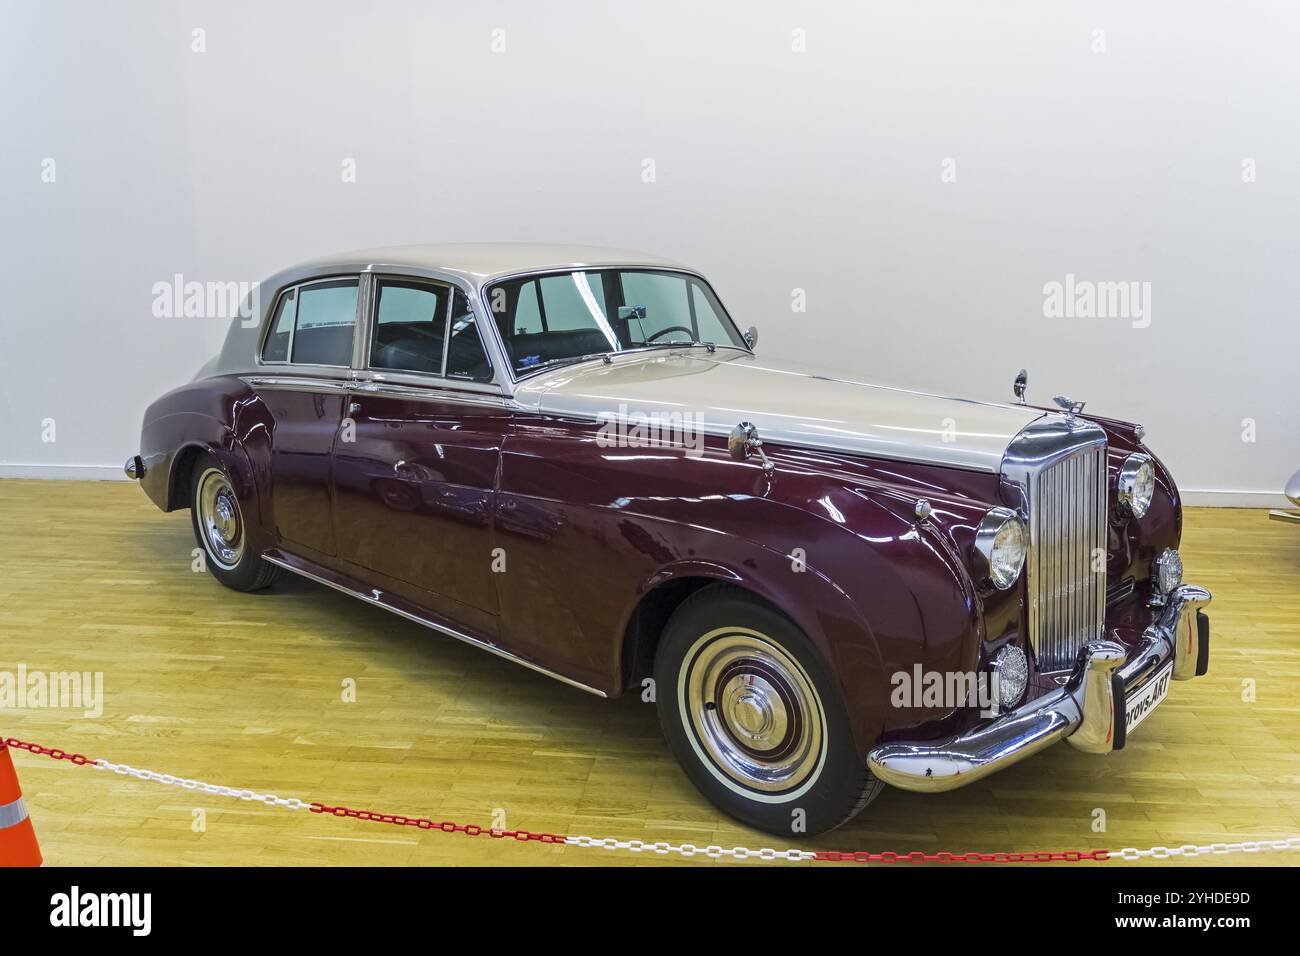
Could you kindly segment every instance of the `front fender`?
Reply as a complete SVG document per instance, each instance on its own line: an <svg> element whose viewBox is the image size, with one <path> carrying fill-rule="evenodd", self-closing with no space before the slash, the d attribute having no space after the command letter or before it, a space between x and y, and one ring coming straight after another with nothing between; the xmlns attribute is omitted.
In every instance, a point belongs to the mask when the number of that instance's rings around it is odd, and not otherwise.
<svg viewBox="0 0 1300 956"><path fill-rule="evenodd" d="M884 733L945 717L952 708L895 708L889 703L893 675L919 666L928 671L972 671L978 666L982 634L982 600L965 571L950 531L940 520L970 523L980 508L939 502L931 521L912 520L869 495L861 494L855 502L843 500L844 507L870 512L870 521L860 514L853 530L810 511L796 511L768 529L779 543L776 547L728 533L726 553L669 562L641 581L637 597L674 579L703 577L741 586L777 607L809 636L833 676L854 730L856 744L863 758Z"/></svg>

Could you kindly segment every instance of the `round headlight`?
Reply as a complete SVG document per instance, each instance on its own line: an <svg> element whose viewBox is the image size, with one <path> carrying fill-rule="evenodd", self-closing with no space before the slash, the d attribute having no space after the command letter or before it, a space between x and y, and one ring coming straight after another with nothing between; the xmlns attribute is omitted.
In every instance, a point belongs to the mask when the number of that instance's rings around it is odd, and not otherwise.
<svg viewBox="0 0 1300 956"><path fill-rule="evenodd" d="M1023 695L1026 687L1028 674L1027 658L1023 650L1014 644L1008 644L1001 649L994 658L993 665L997 678L998 701L1002 708L1013 708Z"/></svg>
<svg viewBox="0 0 1300 956"><path fill-rule="evenodd" d="M1174 549L1165 549L1153 562L1152 573L1153 583L1158 594L1162 596L1167 596L1183 582L1183 564L1179 552Z"/></svg>
<svg viewBox="0 0 1300 956"><path fill-rule="evenodd" d="M1118 480L1118 497L1120 502L1126 506L1135 517L1141 518L1148 510L1154 493L1155 483L1155 474L1152 459L1144 454L1136 453L1129 456L1121 467Z"/></svg>
<svg viewBox="0 0 1300 956"><path fill-rule="evenodd" d="M1004 590L1012 586L1018 578L1024 563L1027 545L1027 535L1024 521L1013 511L1003 507L995 507L985 514L977 529L974 547L977 571L982 578L990 582L999 589Z"/></svg>

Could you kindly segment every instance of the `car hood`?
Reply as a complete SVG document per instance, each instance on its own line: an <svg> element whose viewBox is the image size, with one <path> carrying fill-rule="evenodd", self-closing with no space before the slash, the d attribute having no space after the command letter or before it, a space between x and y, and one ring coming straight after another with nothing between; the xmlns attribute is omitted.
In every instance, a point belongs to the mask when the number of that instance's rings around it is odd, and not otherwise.
<svg viewBox="0 0 1300 956"><path fill-rule="evenodd" d="M725 435L739 422L752 421L764 443L831 450L882 458L928 463L997 473L1010 439L1045 412L1026 406L955 399L865 382L847 374L762 358L743 350L719 348L715 354L694 348L615 355L609 365L600 360L548 371L517 384L514 398L525 408L551 414L607 421L636 421L643 416L681 415L683 423L706 434Z"/></svg>

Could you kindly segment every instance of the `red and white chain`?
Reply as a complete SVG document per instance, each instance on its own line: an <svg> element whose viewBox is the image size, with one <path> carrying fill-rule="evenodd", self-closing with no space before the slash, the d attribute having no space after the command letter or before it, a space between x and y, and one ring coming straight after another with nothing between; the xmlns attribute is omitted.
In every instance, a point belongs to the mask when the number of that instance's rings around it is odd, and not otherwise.
<svg viewBox="0 0 1300 956"><path fill-rule="evenodd" d="M677 845L664 841L648 843L640 840L620 840L613 838L600 838L585 836L571 836L563 839L566 845L662 855L676 854L685 857L703 856L712 859L727 857L743 860L752 859L767 861L783 860L794 861L812 861L818 858L817 852L794 849L778 850L767 848L753 850L743 847L726 848L716 845L700 847L690 844Z"/></svg>
<svg viewBox="0 0 1300 956"><path fill-rule="evenodd" d="M136 768L123 764L115 764L103 759L92 759L80 754L45 747L11 738L0 738L0 744L80 765L85 765L100 770L110 770L117 774L202 792L293 809L309 809L310 805L297 798L284 798L245 789L237 789L143 769Z"/></svg>
<svg viewBox="0 0 1300 956"><path fill-rule="evenodd" d="M1286 839L1257 841L1247 841L1232 843L1217 843L1205 845L1185 845L1177 847L1167 847L1159 846L1146 849L1128 848L1112 852L1113 858L1133 861L1145 858L1164 859L1179 857L1195 857L1203 855L1222 855L1241 852L1250 853L1295 850L1300 850L1300 836Z"/></svg>
<svg viewBox="0 0 1300 956"><path fill-rule="evenodd" d="M112 771L117 774L201 792L292 809L310 809L310 805L297 798L286 798L245 789L237 789L143 769L134 768L124 764L115 764L105 760L98 759L88 763L95 769Z"/></svg>
<svg viewBox="0 0 1300 956"><path fill-rule="evenodd" d="M1041 852L954 853L839 851L752 849L744 847L703 846L583 836L564 836L551 833L501 829L335 806L223 786L111 762L11 738L0 738L0 746L9 746L36 754L169 786L295 810L308 810L317 814L472 836L627 852L693 858L807 862L910 863L1025 863L1190 858L1199 856L1300 850L1300 836L1282 839L1141 849Z"/></svg>

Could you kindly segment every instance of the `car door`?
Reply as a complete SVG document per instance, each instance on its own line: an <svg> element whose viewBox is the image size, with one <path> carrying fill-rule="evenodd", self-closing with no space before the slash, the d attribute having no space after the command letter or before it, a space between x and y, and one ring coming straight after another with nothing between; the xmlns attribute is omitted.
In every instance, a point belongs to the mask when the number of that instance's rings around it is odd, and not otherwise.
<svg viewBox="0 0 1300 956"><path fill-rule="evenodd" d="M366 331L364 367L357 370L345 420L334 450L334 486L339 555L366 578L448 618L490 635L496 633L497 598L492 566L491 521L501 443L512 416L498 386L491 383L493 371L465 294L450 284L398 276L374 276Z"/></svg>
<svg viewBox="0 0 1300 956"><path fill-rule="evenodd" d="M345 276L309 281L280 291L262 346L258 375L249 378L250 385L264 402L272 418L270 441L270 521L280 544L289 550L320 561L337 553L332 511L331 452L343 415L350 381L358 307L359 276Z"/></svg>

